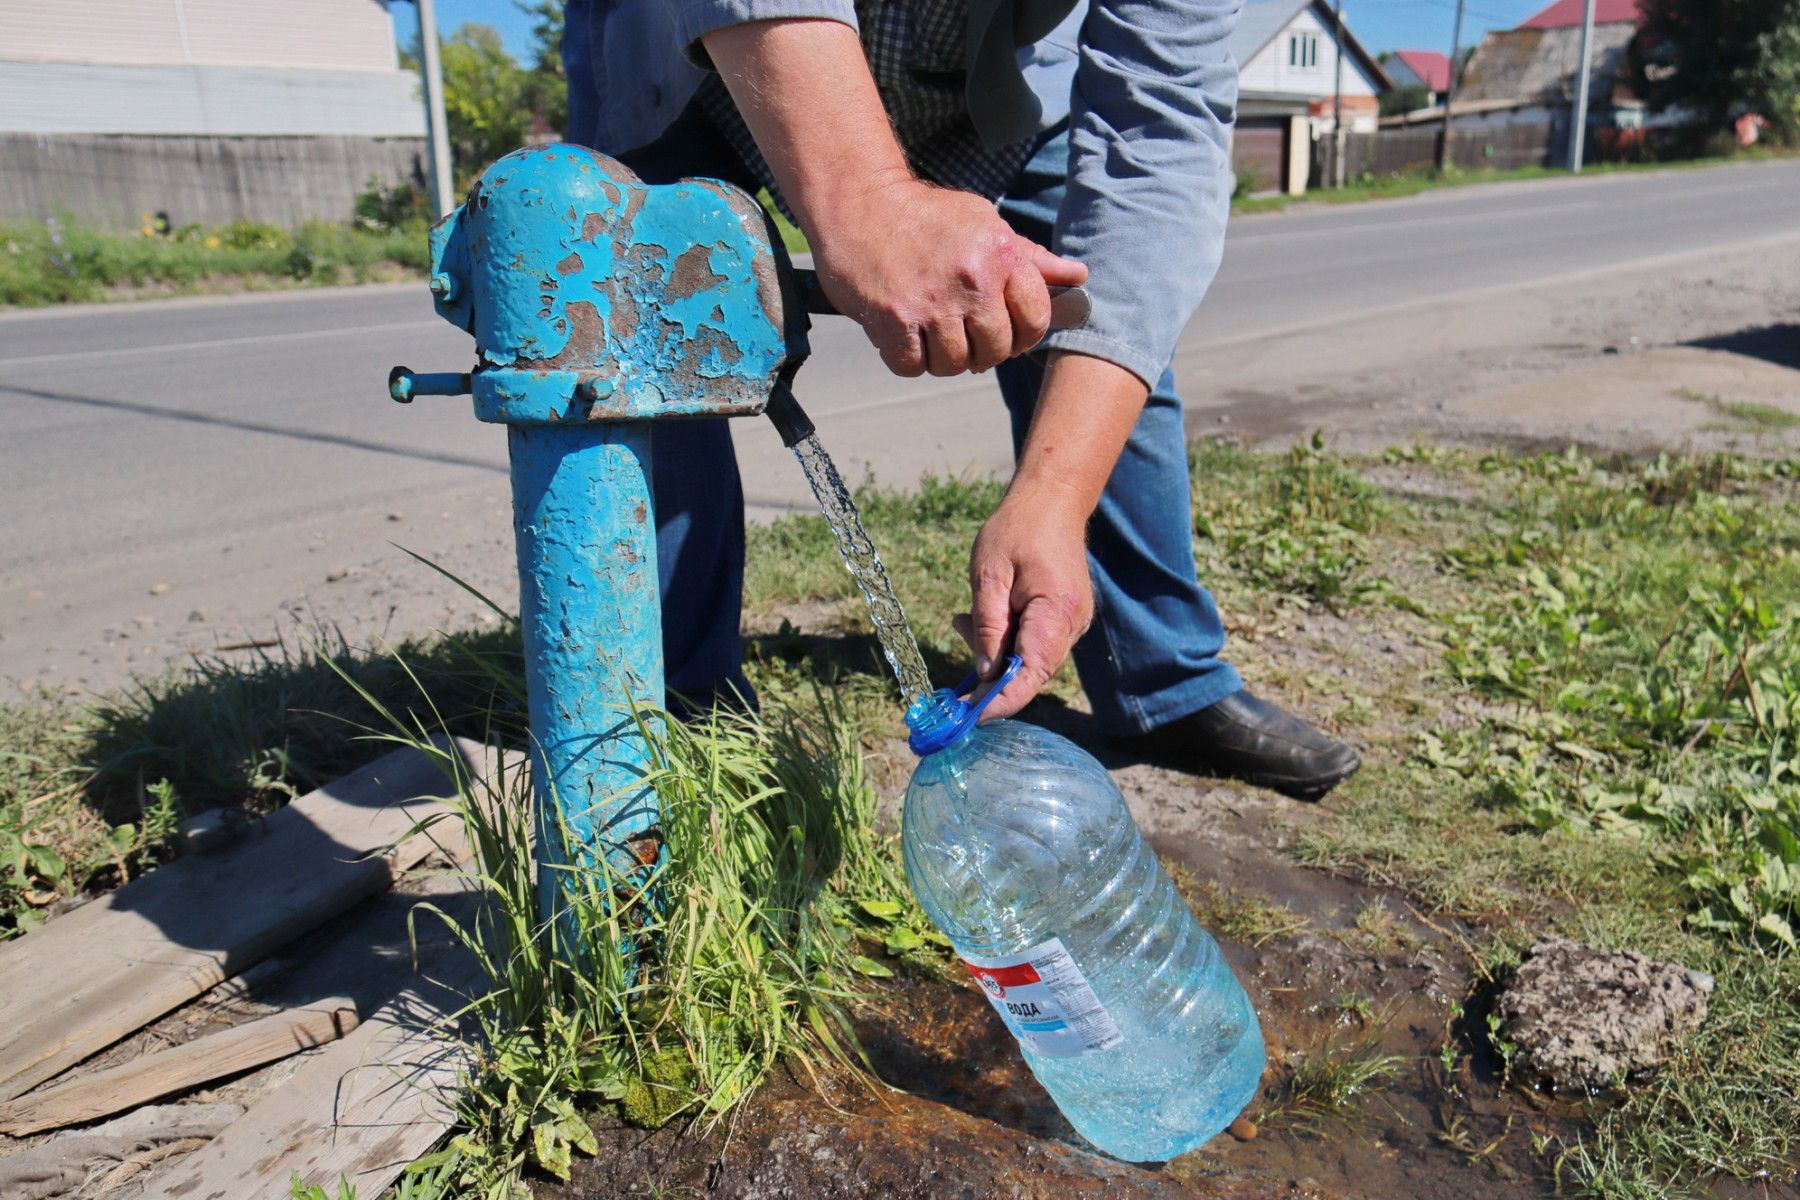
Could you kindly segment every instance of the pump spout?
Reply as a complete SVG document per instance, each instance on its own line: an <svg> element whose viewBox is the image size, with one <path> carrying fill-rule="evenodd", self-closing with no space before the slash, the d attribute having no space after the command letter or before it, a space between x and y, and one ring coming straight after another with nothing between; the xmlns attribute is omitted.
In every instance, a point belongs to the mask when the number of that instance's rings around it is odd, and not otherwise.
<svg viewBox="0 0 1800 1200"><path fill-rule="evenodd" d="M815 434L815 426L798 404L787 383L777 382L764 411L777 430L784 445L792 450L800 441Z"/></svg>

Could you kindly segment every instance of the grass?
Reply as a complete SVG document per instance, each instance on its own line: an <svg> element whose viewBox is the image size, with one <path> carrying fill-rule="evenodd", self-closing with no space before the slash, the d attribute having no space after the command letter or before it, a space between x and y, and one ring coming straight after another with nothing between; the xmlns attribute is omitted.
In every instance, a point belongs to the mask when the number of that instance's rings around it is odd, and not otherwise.
<svg viewBox="0 0 1800 1200"><path fill-rule="evenodd" d="M1653 1081L1595 1108L1580 1139L1543 1145L1570 1193L1622 1198L1700 1194L1712 1180L1784 1176L1800 1154L1800 953L1793 947L1800 871L1800 464L1716 456L1606 462L1585 455L1485 456L1418 447L1350 460L1313 441L1273 457L1207 444L1193 449L1196 545L1203 574L1235 621L1263 630L1234 651L1256 679L1347 679L1331 696L1373 746L1368 766L1295 835L1301 861L1393 887L1395 904L1361 910L1345 938L1384 948L1410 939L1399 903L1457 927L1492 976L1546 933L1641 950L1715 976L1709 1020ZM490 1049L462 1134L411 1178L415 1196L436 1176L496 1197L524 1170L560 1171L585 1147L582 1116L596 1105L623 1106L637 1120L718 1119L782 1062L824 1071L856 1060L841 1019L859 983L902 968L931 969L936 951L874 822L874 775L891 768L877 751L898 728L885 671L821 521L798 515L753 530L749 561L750 669L773 720L667 727L654 780L671 815L661 909L588 881L589 945L641 938L657 950L642 978L568 971L534 931L515 790L467 797L489 901L473 938L497 984L477 1009ZM320 638L237 668L211 663L97 703L9 709L0 723L0 829L9 830L5 902L18 926L68 894L152 865L169 813L223 800L263 806L437 726L518 740L517 655L506 627L369 654ZM999 493L993 482L930 478L912 492L862 488L866 519L915 617L961 608L966 545ZM1346 993L1336 1008L1356 1025L1279 1068L1277 1116L1305 1128L1344 1118L1391 1080L1397 1066L1368 1039L1372 1000ZM1307 916L1260 897L1185 880L1188 895L1211 928L1254 945L1302 932ZM944 622L925 618L919 630L940 679L956 676L964 656ZM1419 648L1417 658L1357 655L1356 629L1378 628ZM1391 467L1441 476L1444 487L1390 495L1373 481ZM1322 629L1323 673L1292 630L1301 617Z"/></svg>
<svg viewBox="0 0 1800 1200"><path fill-rule="evenodd" d="M1345 204L1407 197L1434 190L1478 184L1568 178L1570 173L1562 167L1531 166L1507 169L1479 168L1454 168L1441 172L1434 168L1391 173L1384 176L1365 175L1341 188L1311 189L1302 196L1252 195L1233 198L1232 212L1244 214L1276 212L1295 204ZM1591 162L1584 167L1584 175L1606 175L1707 167L1762 160L1778 153L1761 149L1725 156L1650 162Z"/></svg>
<svg viewBox="0 0 1800 1200"><path fill-rule="evenodd" d="M1303 608L1318 604L1338 612L1382 590L1383 581L1368 570L1367 538L1391 508L1377 490L1325 450L1322 437L1316 434L1310 442L1297 444L1272 464L1220 443L1197 446L1190 464L1203 578L1222 580L1225 594L1242 596L1245 604L1281 603Z"/></svg>
<svg viewBox="0 0 1800 1200"><path fill-rule="evenodd" d="M658 795L664 858L651 872L625 875L601 858L563 874L566 920L540 923L534 881L529 779L519 770L488 784L461 778L456 809L472 848L480 911L467 925L427 905L480 960L488 988L472 1005L479 1063L460 1110L462 1131L408 1172L421 1192L509 1200L529 1171L569 1178L574 1156L598 1149L587 1114L610 1104L630 1123L654 1128L680 1118L716 1123L780 1066L811 1076L864 1070L847 1010L866 982L908 968L936 974L945 942L924 918L905 886L895 838L876 827L876 795L863 770L862 734L843 707L815 690L807 700L768 694L762 717L722 711L684 724L655 711L632 714L653 756L645 782ZM373 741L436 756L452 771L460 761L432 740L448 724L421 683L411 711L396 708L339 670L382 724ZM477 674L493 679L519 712L523 684L509 661L449 638ZM576 861L580 851L564 833L563 861Z"/></svg>
<svg viewBox="0 0 1800 1200"><path fill-rule="evenodd" d="M422 274L430 265L425 226L421 220L389 229L312 221L292 230L245 221L212 228L192 226L162 233L152 224L136 233L118 233L52 217L42 222L0 222L0 305L30 307L141 294L182 294L248 287L263 288L356 283Z"/></svg>
<svg viewBox="0 0 1800 1200"><path fill-rule="evenodd" d="M1794 943L1800 835L1800 505L1794 464L1715 457L1608 463L1574 453L1530 459L1426 456L1428 467L1475 486L1479 499L1438 513L1420 510L1406 553L1429 568L1409 593L1409 607L1426 614L1444 648L1426 686L1440 698L1421 722L1398 732L1400 757L1374 765L1300 845L1303 859L1402 887L1436 910L1459 915L1513 950L1549 931L1650 953L1714 974L1719 983L1705 1028L1652 1083L1597 1114L1592 1138L1557 1150L1570 1186L1591 1195L1625 1197L1697 1194L1715 1175L1749 1180L1792 1172L1800 1117L1794 1050L1800 1038Z"/></svg>
<svg viewBox="0 0 1800 1200"><path fill-rule="evenodd" d="M1800 414L1774 405L1755 402L1727 401L1716 395L1683 390L1682 397L1690 401L1704 405L1726 420L1729 427L1743 428L1758 432L1778 432L1800 427Z"/></svg>
<svg viewBox="0 0 1800 1200"><path fill-rule="evenodd" d="M509 625L487 632L408 640L376 652L353 650L330 630L230 659L202 658L163 678L143 681L81 704L55 699L0 707L0 939L30 928L68 896L115 885L167 854L167 841L182 817L225 804L260 813L351 771L383 751L357 733L375 714L365 695L399 712L418 711L423 687L450 729L474 737L518 725L523 706L501 681L519 671L515 632Z"/></svg>
<svg viewBox="0 0 1800 1200"><path fill-rule="evenodd" d="M1364 1102L1398 1077L1404 1060L1380 1052L1378 1033L1373 1031L1348 1039L1335 1033L1310 1049L1293 1054L1279 1070L1277 1081L1258 1111L1258 1124L1322 1134L1332 1125L1352 1124L1362 1115Z"/></svg>
<svg viewBox="0 0 1800 1200"><path fill-rule="evenodd" d="M1309 928L1312 922L1288 906L1248 892L1228 889L1210 881L1198 879L1183 867L1170 866L1171 877L1201 923L1211 931L1258 948L1280 937L1293 935Z"/></svg>

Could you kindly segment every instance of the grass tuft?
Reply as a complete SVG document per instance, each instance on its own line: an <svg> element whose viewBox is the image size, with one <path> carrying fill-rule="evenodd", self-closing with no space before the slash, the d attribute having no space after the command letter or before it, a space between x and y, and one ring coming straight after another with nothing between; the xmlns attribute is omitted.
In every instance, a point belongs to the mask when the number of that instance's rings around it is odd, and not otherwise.
<svg viewBox="0 0 1800 1200"><path fill-rule="evenodd" d="M1201 924L1214 933L1260 948L1276 938L1294 935L1311 927L1310 921L1289 907L1249 892L1226 888L1214 882L1200 880L1184 867L1172 864L1168 872Z"/></svg>
<svg viewBox="0 0 1800 1200"><path fill-rule="evenodd" d="M1800 413L1770 404L1740 401L1727 401L1716 395L1684 390L1683 398L1706 406L1726 420L1730 425L1761 432L1777 432L1800 427Z"/></svg>
<svg viewBox="0 0 1800 1200"><path fill-rule="evenodd" d="M567 919L541 924L534 886L530 786L522 769L486 786L463 778L457 810L471 847L480 908L471 924L426 905L477 956L487 977L486 991L472 1003L480 1065L460 1113L466 1128L449 1143L461 1195L506 1200L529 1170L569 1178L574 1157L597 1149L585 1110L614 1103L631 1122L653 1128L677 1119L719 1121L780 1066L814 1077L837 1070L868 1079L847 1009L869 979L932 956L942 941L910 898L892 837L876 831L876 798L862 771L858 733L824 700L809 708L776 703L768 719L722 710L683 724L661 713L634 714L653 757L647 780L660 804L665 859L649 878L617 877L599 858L563 875ZM437 747L437 716L406 718L366 693L363 700L391 722L379 740L455 761ZM579 848L566 842L560 862L584 861Z"/></svg>
<svg viewBox="0 0 1800 1200"><path fill-rule="evenodd" d="M1355 1124L1366 1099L1392 1082L1398 1075L1404 1060L1380 1052L1378 1031L1371 1031L1351 1040L1332 1033L1312 1049L1295 1053L1279 1070L1277 1082L1267 1093L1258 1124L1319 1134L1332 1124Z"/></svg>

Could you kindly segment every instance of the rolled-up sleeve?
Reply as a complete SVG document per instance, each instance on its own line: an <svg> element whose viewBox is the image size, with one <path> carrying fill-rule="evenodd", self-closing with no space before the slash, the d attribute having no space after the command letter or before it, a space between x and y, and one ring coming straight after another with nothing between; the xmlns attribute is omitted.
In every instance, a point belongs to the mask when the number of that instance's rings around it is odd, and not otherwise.
<svg viewBox="0 0 1800 1200"><path fill-rule="evenodd" d="M710 69L710 62L699 42L705 35L718 29L750 22L793 19L830 19L857 27L854 0L666 0L675 11L675 23L679 38L688 55L696 64Z"/></svg>
<svg viewBox="0 0 1800 1200"><path fill-rule="evenodd" d="M1093 314L1083 329L1052 332L1043 345L1112 360L1153 386L1173 355L1177 337L1201 301L1220 264L1230 200L1230 135L1237 99L1237 69L1226 43L1239 11L1239 0L1093 0L1082 29L1071 107L1069 184L1059 212L1053 250L1088 265Z"/></svg>

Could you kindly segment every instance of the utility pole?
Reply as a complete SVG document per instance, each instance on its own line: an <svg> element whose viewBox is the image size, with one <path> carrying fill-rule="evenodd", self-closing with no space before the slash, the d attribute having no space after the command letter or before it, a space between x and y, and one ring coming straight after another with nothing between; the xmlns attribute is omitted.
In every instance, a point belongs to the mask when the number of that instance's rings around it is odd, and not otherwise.
<svg viewBox="0 0 1800 1200"><path fill-rule="evenodd" d="M1347 145L1347 139L1343 126L1342 87L1343 65L1343 33L1342 0L1334 0L1334 122L1333 126L1334 146L1334 186L1341 188L1345 186L1347 173L1345 160Z"/></svg>
<svg viewBox="0 0 1800 1200"><path fill-rule="evenodd" d="M1458 76L1460 51L1460 38L1464 9L1463 0L1457 0L1446 92L1443 107L1443 127L1438 149L1438 169L1440 173L1448 170L1452 164L1451 148L1453 132L1452 115Z"/></svg>
<svg viewBox="0 0 1800 1200"><path fill-rule="evenodd" d="M430 177L434 217L440 220L454 209L453 191L454 185L444 103L441 58L435 14L435 0L415 0L419 21L421 71L428 126Z"/></svg>
<svg viewBox="0 0 1800 1200"><path fill-rule="evenodd" d="M1581 173L1585 147L1585 133L1590 81L1590 52L1595 13L1595 0L1586 0L1580 43L1578 80L1571 129L1570 167L1571 173Z"/></svg>

